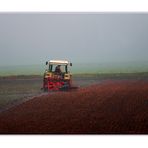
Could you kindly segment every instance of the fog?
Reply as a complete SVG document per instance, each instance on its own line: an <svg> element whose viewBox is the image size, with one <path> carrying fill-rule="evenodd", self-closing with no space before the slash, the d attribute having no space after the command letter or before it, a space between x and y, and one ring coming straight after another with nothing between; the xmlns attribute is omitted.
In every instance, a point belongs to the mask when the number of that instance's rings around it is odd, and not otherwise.
<svg viewBox="0 0 148 148"><path fill-rule="evenodd" d="M0 13L0 66L15 65L20 65L41 64L48 60L53 59L67 59L75 63L110 63L139 62L148 62L148 14L144 14L132 13L89 13L48 13Z"/></svg>

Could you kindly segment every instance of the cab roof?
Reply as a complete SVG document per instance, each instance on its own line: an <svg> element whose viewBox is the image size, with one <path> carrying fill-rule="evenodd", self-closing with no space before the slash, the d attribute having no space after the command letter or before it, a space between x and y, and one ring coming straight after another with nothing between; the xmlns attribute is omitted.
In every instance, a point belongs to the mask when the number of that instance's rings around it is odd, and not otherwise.
<svg viewBox="0 0 148 148"><path fill-rule="evenodd" d="M58 64L61 65L59 64L67 65L70 63L66 60L51 60L47 62L50 64Z"/></svg>

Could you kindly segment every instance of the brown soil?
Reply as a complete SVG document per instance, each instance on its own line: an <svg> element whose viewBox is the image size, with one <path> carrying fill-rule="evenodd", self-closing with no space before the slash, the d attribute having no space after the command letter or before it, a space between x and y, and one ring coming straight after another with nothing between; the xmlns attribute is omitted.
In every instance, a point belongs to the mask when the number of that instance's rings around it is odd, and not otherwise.
<svg viewBox="0 0 148 148"><path fill-rule="evenodd" d="M36 97L10 109L6 111L0 113L0 133L16 133L49 134L106 134L148 134L148 81L140 80L118 80L110 81L108 80L103 83L82 88L77 91L65 92L58 92L50 94L40 97Z"/></svg>

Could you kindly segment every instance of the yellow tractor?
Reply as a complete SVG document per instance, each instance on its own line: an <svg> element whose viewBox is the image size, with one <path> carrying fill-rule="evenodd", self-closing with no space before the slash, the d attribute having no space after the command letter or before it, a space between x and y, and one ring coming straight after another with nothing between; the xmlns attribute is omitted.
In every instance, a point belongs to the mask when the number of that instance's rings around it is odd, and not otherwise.
<svg viewBox="0 0 148 148"><path fill-rule="evenodd" d="M68 90L73 88L77 88L76 87L72 87L72 75L69 71L69 66L72 66L72 63L67 61L68 60L49 60L51 61L47 61L46 64L48 67L45 71L43 79L43 87L44 91L53 91L64 90Z"/></svg>

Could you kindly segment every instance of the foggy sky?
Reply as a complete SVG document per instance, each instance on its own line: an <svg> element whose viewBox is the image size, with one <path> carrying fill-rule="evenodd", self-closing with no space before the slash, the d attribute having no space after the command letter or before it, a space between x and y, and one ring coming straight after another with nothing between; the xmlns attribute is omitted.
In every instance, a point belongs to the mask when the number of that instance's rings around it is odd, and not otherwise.
<svg viewBox="0 0 148 148"><path fill-rule="evenodd" d="M73 62L87 63L116 62L137 61L135 62L148 61L148 14L126 14L116 13L112 14L108 13L104 14L102 13L94 14L96 13L72 14L61 14L57 13L53 14L38 13L32 14L21 14L17 13L11 14L6 14L0 13L0 65L19 65L38 64L45 63L46 60L53 59L67 59Z"/></svg>

